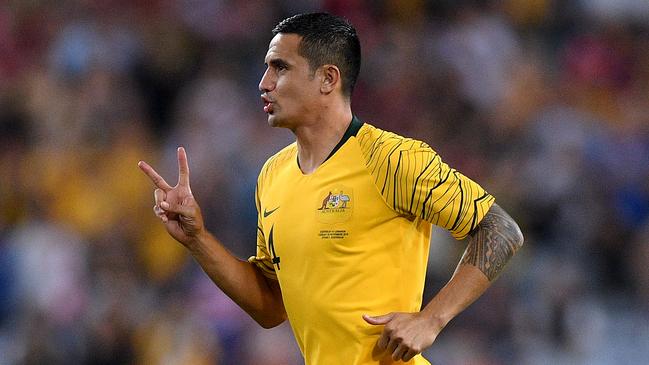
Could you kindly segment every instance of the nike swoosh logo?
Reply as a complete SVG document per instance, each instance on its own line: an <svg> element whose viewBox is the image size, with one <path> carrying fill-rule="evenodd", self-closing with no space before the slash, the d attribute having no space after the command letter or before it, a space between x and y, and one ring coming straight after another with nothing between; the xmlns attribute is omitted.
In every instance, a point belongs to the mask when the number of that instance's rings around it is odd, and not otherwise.
<svg viewBox="0 0 649 365"><path fill-rule="evenodd" d="M279 205L278 207L269 211L268 212L265 208L263 214L264 218L268 217L269 216L273 213L278 209L279 209Z"/></svg>

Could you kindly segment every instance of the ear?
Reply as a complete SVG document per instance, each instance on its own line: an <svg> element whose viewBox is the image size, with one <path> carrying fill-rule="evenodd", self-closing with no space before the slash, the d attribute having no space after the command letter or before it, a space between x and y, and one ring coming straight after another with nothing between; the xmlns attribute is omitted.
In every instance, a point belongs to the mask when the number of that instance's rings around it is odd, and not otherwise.
<svg viewBox="0 0 649 365"><path fill-rule="evenodd" d="M320 89L321 93L325 94L329 94L338 88L342 88L342 83L340 71L338 67L334 65L326 64L321 67L322 76Z"/></svg>

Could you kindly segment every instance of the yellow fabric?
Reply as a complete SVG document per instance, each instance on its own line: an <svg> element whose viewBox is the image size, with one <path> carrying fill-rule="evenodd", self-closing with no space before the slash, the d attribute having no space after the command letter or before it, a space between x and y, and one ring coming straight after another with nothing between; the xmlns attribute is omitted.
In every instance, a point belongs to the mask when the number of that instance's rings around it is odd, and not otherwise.
<svg viewBox="0 0 649 365"><path fill-rule="evenodd" d="M364 123L356 137L352 137L311 175L303 175L297 165L297 150L295 142L269 159L262 169L257 186L258 231L257 254L250 258L267 276L278 280L291 326L307 364L321 365L334 364L388 364L393 363L386 354L371 354L383 327L369 325L361 318L362 314L380 315L392 312L416 312L421 308L432 224L438 224L450 230L456 238L462 238L477 225L493 202L493 198L480 187L442 162L438 155L422 142L404 138ZM411 360L408 364L429 364L421 355Z"/></svg>

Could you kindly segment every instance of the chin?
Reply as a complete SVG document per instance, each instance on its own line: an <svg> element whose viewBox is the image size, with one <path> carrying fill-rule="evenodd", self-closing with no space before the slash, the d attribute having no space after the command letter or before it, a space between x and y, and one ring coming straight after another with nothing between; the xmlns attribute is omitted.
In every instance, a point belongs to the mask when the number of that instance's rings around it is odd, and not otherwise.
<svg viewBox="0 0 649 365"><path fill-rule="evenodd" d="M282 119L277 117L276 115L270 114L269 113L267 123L268 121L269 126L274 127L285 127L285 125L282 120Z"/></svg>
<svg viewBox="0 0 649 365"><path fill-rule="evenodd" d="M273 115L269 114L267 120L268 125L272 127L276 127L277 125L277 118Z"/></svg>

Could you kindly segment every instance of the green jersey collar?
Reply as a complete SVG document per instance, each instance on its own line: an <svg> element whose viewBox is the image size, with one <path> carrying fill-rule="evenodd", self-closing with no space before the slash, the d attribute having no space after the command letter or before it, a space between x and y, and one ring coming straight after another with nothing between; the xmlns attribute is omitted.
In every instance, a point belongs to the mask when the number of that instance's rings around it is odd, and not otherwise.
<svg viewBox="0 0 649 365"><path fill-rule="evenodd" d="M342 138L327 157L325 160L326 161L334 155L347 141L351 136L356 136L358 132L364 123L354 115L349 125Z"/></svg>

